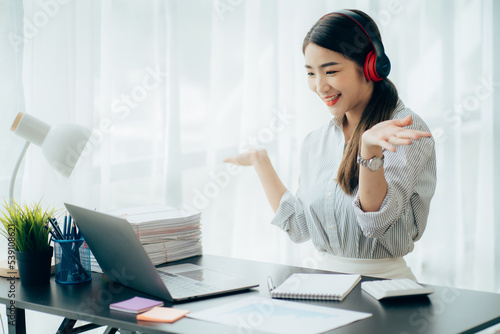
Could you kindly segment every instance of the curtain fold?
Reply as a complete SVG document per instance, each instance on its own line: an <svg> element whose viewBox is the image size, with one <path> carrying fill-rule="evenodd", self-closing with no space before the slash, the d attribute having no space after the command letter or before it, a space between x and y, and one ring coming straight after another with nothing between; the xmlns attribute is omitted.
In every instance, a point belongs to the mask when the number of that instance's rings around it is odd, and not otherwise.
<svg viewBox="0 0 500 334"><path fill-rule="evenodd" d="M62 202L71 202L105 211L120 207L159 203L184 206L203 211L204 252L267 261L316 267L319 259L311 243L293 245L283 233L269 224L273 214L253 168L235 168L222 163L223 158L255 145L267 148L275 168L289 190L297 191L300 144L306 135L329 120L329 113L307 86L301 47L303 38L314 22L323 14L344 8L359 8L372 16L379 26L392 66L391 79L397 86L402 100L428 123L436 140L438 183L425 233L407 260L421 282L497 291L500 281L495 264L497 250L495 208L498 191L493 185L495 140L498 132L494 110L500 79L494 71L494 55L499 53L499 44L494 42L494 23L499 13L492 0L404 1L252 0L230 1L222 0L70 1L44 0L6 1L0 2L0 58L0 99L3 106L0 150L5 162L0 168L1 194L7 196L11 170L23 143L8 130L17 112L24 110L48 123L78 123L94 129L90 143L71 179L64 179L48 166L39 149L31 146L16 185L16 198L26 201L39 200L62 207ZM13 33L21 37L22 42L12 42Z"/></svg>
<svg viewBox="0 0 500 334"><path fill-rule="evenodd" d="M0 54L0 100L2 104L2 112L0 112L0 124L3 125L0 134L0 141L2 144L2 164L0 164L0 183L3 197L7 200L10 181L15 164L24 144L24 143L10 136L8 132L17 113L25 111L25 98L23 89L22 72L22 63L24 48L23 23L24 10L23 3L19 1L5 1L1 3L0 18L0 47L2 51ZM19 176L23 173L24 166L21 166L18 176L18 186L22 181ZM15 194L19 194L17 187Z"/></svg>

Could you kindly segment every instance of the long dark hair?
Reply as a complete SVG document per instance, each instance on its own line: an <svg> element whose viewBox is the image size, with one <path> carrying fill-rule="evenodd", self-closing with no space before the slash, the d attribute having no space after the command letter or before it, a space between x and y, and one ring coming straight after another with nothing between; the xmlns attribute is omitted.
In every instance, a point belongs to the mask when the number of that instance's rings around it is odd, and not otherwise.
<svg viewBox="0 0 500 334"><path fill-rule="evenodd" d="M346 148L337 175L337 181L342 189L346 194L353 195L359 181L359 168L357 162L357 156L360 150L362 134L377 123L390 119L396 107L398 99L397 89L389 79L386 78L378 82L374 82L372 95ZM341 54L346 58L353 61L363 68L366 57L373 48L366 35L354 21L339 14L331 14L317 21L306 35L303 44L303 53L309 42ZM371 28L381 40L380 33L374 21L364 12L357 10L351 10L366 18Z"/></svg>

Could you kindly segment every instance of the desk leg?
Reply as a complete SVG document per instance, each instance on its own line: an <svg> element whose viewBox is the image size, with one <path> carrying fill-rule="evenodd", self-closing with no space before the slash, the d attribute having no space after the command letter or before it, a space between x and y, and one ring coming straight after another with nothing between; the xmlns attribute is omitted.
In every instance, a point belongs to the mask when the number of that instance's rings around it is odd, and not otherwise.
<svg viewBox="0 0 500 334"><path fill-rule="evenodd" d="M103 334L115 334L117 333L117 329L115 328L113 328L107 327L105 331L104 330Z"/></svg>
<svg viewBox="0 0 500 334"><path fill-rule="evenodd" d="M26 334L26 333L25 310L20 308L15 308L14 314L15 316L15 320L11 321L8 316L7 318L8 324L8 333L11 334ZM11 310L8 308L6 309L7 313L5 314L9 315L11 314Z"/></svg>
<svg viewBox="0 0 500 334"><path fill-rule="evenodd" d="M70 319L65 318L58 329L56 333L57 334L69 334L73 332L73 328L76 323L76 320Z"/></svg>
<svg viewBox="0 0 500 334"><path fill-rule="evenodd" d="M101 325L92 324L92 323L84 325L78 327L74 327L77 321L77 320L65 318L61 324L56 334L74 334L81 333L102 327Z"/></svg>

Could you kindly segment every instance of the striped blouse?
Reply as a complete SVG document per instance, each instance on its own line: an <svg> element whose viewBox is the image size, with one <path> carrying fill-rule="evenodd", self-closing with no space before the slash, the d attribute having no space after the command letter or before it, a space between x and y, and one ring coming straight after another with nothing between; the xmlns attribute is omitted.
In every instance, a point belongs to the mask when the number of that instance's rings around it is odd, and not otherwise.
<svg viewBox="0 0 500 334"><path fill-rule="evenodd" d="M272 223L288 233L291 240L298 243L311 239L317 250L339 256L351 258L374 259L404 256L413 250L414 244L422 235L426 226L430 203L435 190L436 180L436 161L433 137L423 138L405 146L396 146L396 152L384 151L384 173L387 183L387 193L378 212L362 212L357 189L354 196L345 194L336 181L337 172L342 158L345 145L341 119L332 118L330 122L307 136L302 146L300 158L300 167L299 188L295 196L287 190L284 194ZM411 114L414 123L407 128L430 131L421 118L399 101L392 119L402 119Z"/></svg>

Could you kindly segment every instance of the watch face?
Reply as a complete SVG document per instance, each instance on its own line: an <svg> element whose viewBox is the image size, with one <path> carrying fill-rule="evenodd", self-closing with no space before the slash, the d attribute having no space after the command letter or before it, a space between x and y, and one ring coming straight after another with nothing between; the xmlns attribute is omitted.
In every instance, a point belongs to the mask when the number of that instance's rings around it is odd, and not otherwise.
<svg viewBox="0 0 500 334"><path fill-rule="evenodd" d="M368 164L368 168L373 171L377 171L378 170L382 167L383 163L383 162L382 158L378 157L375 157L370 160Z"/></svg>

